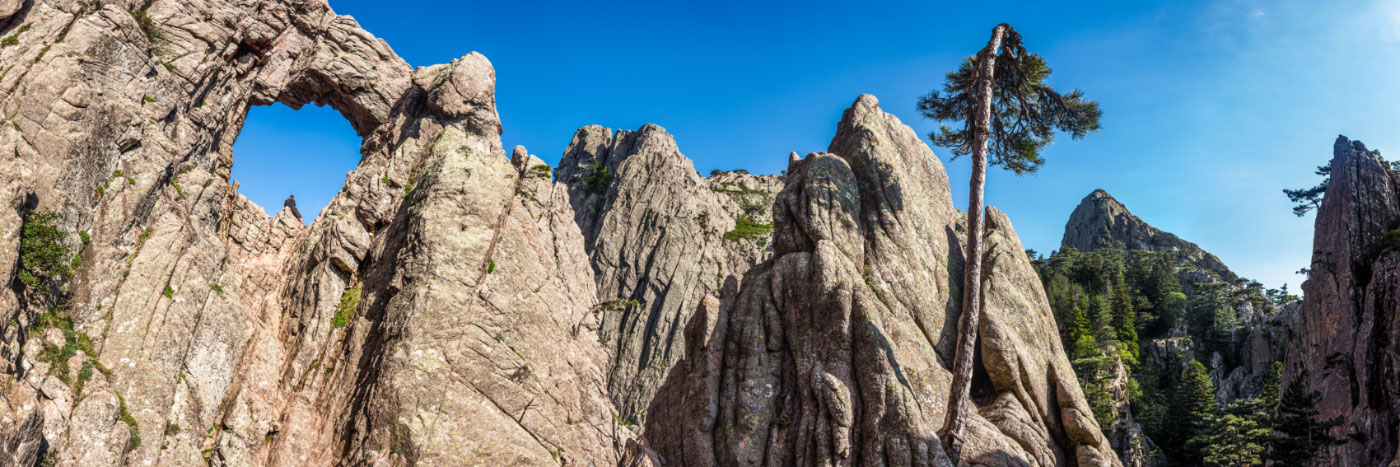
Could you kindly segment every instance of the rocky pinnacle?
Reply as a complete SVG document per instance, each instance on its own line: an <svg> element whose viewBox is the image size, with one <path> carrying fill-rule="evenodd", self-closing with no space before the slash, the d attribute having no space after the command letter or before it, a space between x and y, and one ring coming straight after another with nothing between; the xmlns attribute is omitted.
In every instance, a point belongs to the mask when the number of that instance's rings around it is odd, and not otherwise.
<svg viewBox="0 0 1400 467"><path fill-rule="evenodd" d="M0 263L13 273L0 295L0 465L602 465L665 461L674 465L943 464L934 432L944 413L960 285L965 216L953 208L943 165L911 129L863 95L844 114L827 152L790 157L787 177L724 173L702 177L659 125L615 132L597 126L579 129L556 170L521 146L506 154L496 105L494 68L480 53L434 66L412 68L385 43L318 0L218 2L0 1L0 75ZM1017 465L1116 465L1060 345L1046 296L1005 214L988 209L986 304L964 460ZM289 204L272 217L237 192L231 148L252 105L334 107L362 137L361 159L339 192L307 226Z"/></svg>

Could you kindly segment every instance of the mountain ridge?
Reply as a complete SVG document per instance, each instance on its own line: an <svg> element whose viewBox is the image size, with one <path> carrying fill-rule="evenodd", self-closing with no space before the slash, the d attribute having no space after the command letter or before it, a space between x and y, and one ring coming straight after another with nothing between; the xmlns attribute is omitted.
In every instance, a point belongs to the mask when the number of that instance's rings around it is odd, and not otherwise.
<svg viewBox="0 0 1400 467"><path fill-rule="evenodd" d="M1205 269L1216 272L1222 279L1233 280L1238 277L1217 257L1193 243L1153 226L1132 213L1120 202L1103 189L1096 189L1080 201L1071 214L1066 224L1061 243L1061 247L1073 247L1081 251L1094 251L1100 248L1116 247L1129 250L1162 251L1178 251L1183 253L1189 261Z"/></svg>
<svg viewBox="0 0 1400 467"><path fill-rule="evenodd" d="M494 66L477 52L440 65L412 68L386 43L319 1L102 3L38 0L23 3L0 24L15 39L0 49L0 99L0 204L0 263L13 272L0 297L0 462L9 465L392 465L477 463L491 465L615 465L654 442L673 463L685 463L664 427L686 432L717 458L785 465L785 460L947 465L934 433L947 393L949 352L958 310L959 224L941 164L914 131L861 95L842 116L828 154L789 159L799 178L724 173L702 178L660 125L631 132L584 126L556 171L524 148L503 146ZM995 397L969 425L970 457L1029 466L1116 463L1057 344L1043 293L1020 251L1001 251L989 274L983 350L988 379L975 387ZM322 213L306 226L287 207L270 217L230 185L231 148L252 105L328 105L345 117L362 138L360 162ZM1009 248L1020 246L1005 216L989 208L989 233ZM704 325L725 315L725 346L708 347ZM745 402L770 408L763 423ZM718 360L720 374L701 371Z"/></svg>

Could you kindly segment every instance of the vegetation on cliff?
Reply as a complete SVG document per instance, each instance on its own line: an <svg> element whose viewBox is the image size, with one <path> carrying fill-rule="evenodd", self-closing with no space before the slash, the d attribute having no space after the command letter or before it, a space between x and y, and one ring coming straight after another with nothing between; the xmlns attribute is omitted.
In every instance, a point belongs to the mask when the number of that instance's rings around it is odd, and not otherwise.
<svg viewBox="0 0 1400 467"><path fill-rule="evenodd" d="M1043 162L1041 151L1052 143L1056 130L1066 132L1076 140L1098 130L1101 113L1096 102L1085 99L1079 89L1062 94L1045 82L1053 72L1040 55L1028 52L1022 44L1021 37L1010 25L1003 23L996 26L987 45L974 56L964 59L956 71L948 73L941 93L936 90L919 99L918 108L927 118L963 123L962 129L951 129L945 125L929 136L935 145L950 148L955 156L971 155L972 163L968 209L968 238L965 256L963 299L956 354L954 358L954 376L944 428L940 432L940 438L954 461L959 459L962 431L970 410L969 398L973 369L973 355L981 307L983 212L985 173L989 163L1019 174L1034 173Z"/></svg>
<svg viewBox="0 0 1400 467"><path fill-rule="evenodd" d="M1243 364L1240 349L1249 333L1242 309L1270 316L1300 299L1284 288L1267 290L1258 282L1241 279L1226 281L1214 272L1192 264L1181 251L1156 252L1109 247L1085 253L1068 246L1046 258L1028 250L1041 277L1059 327L1060 337L1103 431L1109 433L1123 420L1137 422L1159 450L1150 454L1180 465L1259 465L1266 456L1299 457L1298 449L1312 449L1333 441L1324 437L1332 421L1316 421L1316 394L1300 386L1280 395L1278 361L1269 368L1258 391L1229 400L1220 396L1218 380ZM1121 382L1115 371L1120 364L1128 377Z"/></svg>
<svg viewBox="0 0 1400 467"><path fill-rule="evenodd" d="M71 277L70 262L71 249L63 242L67 234L54 225L62 218L55 212L33 212L24 217L20 238L20 256L18 277L25 286L37 290L40 294L47 293L50 282L54 280L67 279Z"/></svg>

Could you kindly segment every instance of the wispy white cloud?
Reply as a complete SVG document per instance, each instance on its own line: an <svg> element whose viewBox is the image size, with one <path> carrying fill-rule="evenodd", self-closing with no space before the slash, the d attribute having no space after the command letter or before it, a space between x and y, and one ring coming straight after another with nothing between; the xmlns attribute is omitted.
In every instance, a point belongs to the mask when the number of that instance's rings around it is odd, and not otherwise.
<svg viewBox="0 0 1400 467"><path fill-rule="evenodd" d="M1385 0L1378 2L1377 11L1374 17L1379 23L1378 25L1383 38L1393 42L1400 42L1400 2Z"/></svg>

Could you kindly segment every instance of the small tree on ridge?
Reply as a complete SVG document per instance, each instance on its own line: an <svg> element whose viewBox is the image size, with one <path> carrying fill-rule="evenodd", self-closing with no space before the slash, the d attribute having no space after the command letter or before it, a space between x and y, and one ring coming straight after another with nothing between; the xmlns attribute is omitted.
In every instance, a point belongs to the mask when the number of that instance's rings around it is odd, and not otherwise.
<svg viewBox="0 0 1400 467"><path fill-rule="evenodd" d="M935 144L952 149L954 157L971 154L973 163L968 208L968 228L962 309L947 416L939 438L950 456L956 463L962 444L962 429L968 418L973 354L980 313L980 298L983 222L983 196L987 161L1020 175L1035 172L1043 162L1039 152L1051 143L1055 130L1068 132L1075 140L1098 130L1100 113L1097 103L1085 99L1078 89L1062 95L1045 83L1052 70L1039 55L1028 53L1022 45L1021 36L1004 23L996 26L988 43L976 56L965 59L957 70L948 74L942 92L935 90L918 100L918 108L926 117L937 120L963 122L960 130L943 126L929 137Z"/></svg>

